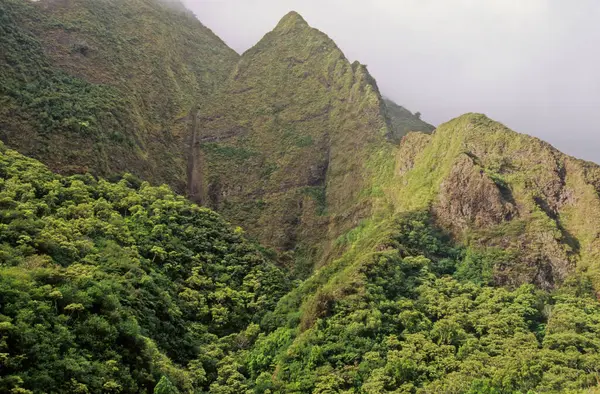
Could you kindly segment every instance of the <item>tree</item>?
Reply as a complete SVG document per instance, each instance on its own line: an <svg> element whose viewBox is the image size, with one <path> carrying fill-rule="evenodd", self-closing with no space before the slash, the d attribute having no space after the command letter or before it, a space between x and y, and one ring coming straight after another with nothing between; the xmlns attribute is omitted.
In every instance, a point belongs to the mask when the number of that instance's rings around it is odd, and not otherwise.
<svg viewBox="0 0 600 394"><path fill-rule="evenodd" d="M160 380L157 384L154 389L154 394L179 394L179 391L167 377L163 375Z"/></svg>

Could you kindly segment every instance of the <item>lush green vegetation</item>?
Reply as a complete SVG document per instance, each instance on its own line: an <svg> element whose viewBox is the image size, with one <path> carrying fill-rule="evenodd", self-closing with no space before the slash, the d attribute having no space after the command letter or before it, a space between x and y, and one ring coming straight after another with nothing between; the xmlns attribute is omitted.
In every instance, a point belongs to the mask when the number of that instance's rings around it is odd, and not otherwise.
<svg viewBox="0 0 600 394"><path fill-rule="evenodd" d="M207 389L217 377L217 371L227 349L242 346L253 336L262 317L289 288L284 275L253 246L244 240L239 229L234 230L212 211L193 205L164 186L152 187L128 175L115 184L89 176L60 177L53 174L40 164L0 145L0 392L104 392L125 393L150 392L163 376L156 392L164 392L172 384L186 391Z"/></svg>
<svg viewBox="0 0 600 394"><path fill-rule="evenodd" d="M525 393L580 392L598 386L600 354L600 306L585 275L574 275L559 289L548 293L528 284L512 289L490 286L490 267L512 258L502 251L485 250L479 253L455 245L436 229L426 213L405 213L388 220L367 220L336 242L346 252L290 291L289 279L256 248L243 239L241 228L233 229L216 214L173 194L166 186L154 187L128 174L114 184L88 175L65 177L52 174L41 164L4 147L0 148L0 392L85 392L332 393Z"/></svg>
<svg viewBox="0 0 600 394"><path fill-rule="evenodd" d="M62 176L0 144L0 392L19 393L328 393L579 393L600 391L600 186L600 168L564 156L541 141L515 133L479 114L468 114L440 126L436 131L405 109L382 97L364 65L349 62L333 41L292 12L241 58L185 11L154 0L75 0L64 2L0 1L0 136L21 151L43 159L52 169L81 175ZM241 228L231 226L211 210L194 205L165 186L156 187L130 174L98 178L127 168L155 184L166 181L181 191L189 140L197 141L188 154L195 160L189 178L198 182L198 197L277 252L247 241ZM197 124L188 117L191 108L198 109Z"/></svg>
<svg viewBox="0 0 600 394"><path fill-rule="evenodd" d="M538 290L531 284L512 289L490 287L465 279L464 266L475 258L461 248L457 248L431 226L427 214L403 214L389 224L372 227L366 224L355 238L350 252L316 274L281 300L276 311L262 319L267 332L261 333L251 348L237 353L239 371L246 375L245 385L258 393L533 393L581 392L598 386L600 353L600 304L593 296L591 285L584 279L571 279L561 290L550 293Z"/></svg>

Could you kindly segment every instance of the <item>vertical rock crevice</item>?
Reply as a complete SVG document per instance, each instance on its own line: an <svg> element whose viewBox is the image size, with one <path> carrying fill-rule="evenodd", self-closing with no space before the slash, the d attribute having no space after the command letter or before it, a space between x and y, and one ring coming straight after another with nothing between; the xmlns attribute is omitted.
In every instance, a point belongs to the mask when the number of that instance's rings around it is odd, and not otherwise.
<svg viewBox="0 0 600 394"><path fill-rule="evenodd" d="M196 106L191 109L188 117L189 125L189 131L188 135L189 141L188 155L187 172L187 189L186 191L189 199L198 204L202 204L205 202L204 193L203 154L201 147L201 139L198 120L199 110L197 106Z"/></svg>

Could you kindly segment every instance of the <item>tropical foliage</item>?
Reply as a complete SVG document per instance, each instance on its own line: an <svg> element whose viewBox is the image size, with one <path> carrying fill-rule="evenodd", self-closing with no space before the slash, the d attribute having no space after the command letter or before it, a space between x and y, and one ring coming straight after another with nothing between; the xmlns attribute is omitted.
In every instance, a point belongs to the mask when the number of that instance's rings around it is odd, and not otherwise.
<svg viewBox="0 0 600 394"><path fill-rule="evenodd" d="M276 311L262 319L267 332L260 334L250 350L238 352L237 357L248 378L247 385L257 392L318 393L537 393L579 392L598 385L600 353L600 303L593 297L589 280L573 277L558 291L548 293L526 284L514 289L482 285L468 280L460 280L460 272L455 270L469 257L467 251L452 246L444 236L432 228L426 213L400 215L385 236L380 237L381 227L364 233L354 246L362 251L348 259L342 258L334 263L333 271L323 270L282 299ZM379 237L370 251L364 249L365 244ZM299 307L290 300L296 297L302 299ZM320 281L316 291L311 286Z"/></svg>
<svg viewBox="0 0 600 394"><path fill-rule="evenodd" d="M281 271L268 261L258 249L244 240L240 229L233 229L216 214L175 195L166 186L154 187L127 174L115 184L89 176L61 177L53 174L39 163L0 146L0 392L151 392L162 375L166 376L158 386L166 393L167 381L186 391L203 389L216 379L218 366L223 356L222 340L232 348L253 332L253 327L287 289L288 285Z"/></svg>
<svg viewBox="0 0 600 394"><path fill-rule="evenodd" d="M382 97L366 66L348 60L330 38L292 11L256 45L240 57L186 11L178 0L94 0L46 1L0 0L0 137L5 143L71 177L55 174L39 162L0 145L0 393L210 393L214 394L335 393L373 394L392 393L599 393L600 385L600 167L571 158L535 138L516 133L480 114L466 114L435 129L407 110ZM193 204L161 182L181 191L188 187L190 198L221 212L234 226L209 209Z"/></svg>

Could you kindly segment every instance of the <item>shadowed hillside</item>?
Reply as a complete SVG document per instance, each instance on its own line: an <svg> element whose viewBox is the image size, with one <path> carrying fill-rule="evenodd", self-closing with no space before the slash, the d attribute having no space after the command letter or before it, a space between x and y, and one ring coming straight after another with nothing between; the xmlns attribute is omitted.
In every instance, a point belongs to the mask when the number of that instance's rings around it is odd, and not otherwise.
<svg viewBox="0 0 600 394"><path fill-rule="evenodd" d="M184 9L153 0L114 1L110 0L47 0L36 2L17 0L4 0L0 5L0 138L10 146L47 163L52 169L65 173L92 172L105 175L129 171L155 183L167 182L180 191L184 191L186 160L184 153L189 131L186 119L194 104L207 100L229 73L239 56Z"/></svg>

